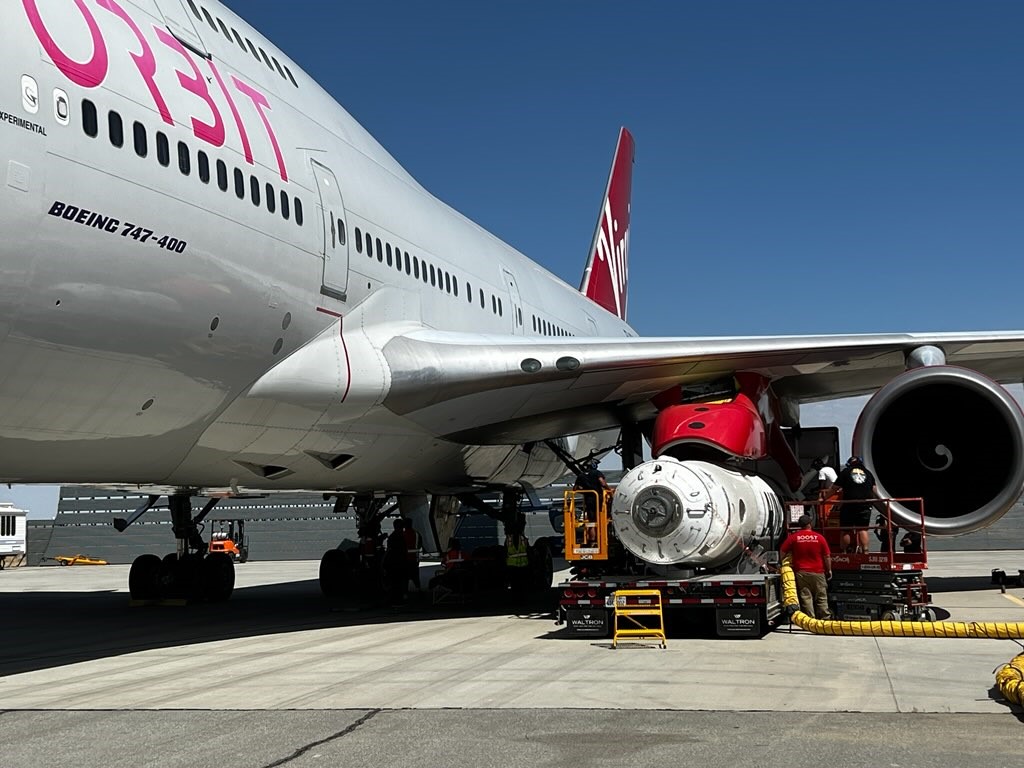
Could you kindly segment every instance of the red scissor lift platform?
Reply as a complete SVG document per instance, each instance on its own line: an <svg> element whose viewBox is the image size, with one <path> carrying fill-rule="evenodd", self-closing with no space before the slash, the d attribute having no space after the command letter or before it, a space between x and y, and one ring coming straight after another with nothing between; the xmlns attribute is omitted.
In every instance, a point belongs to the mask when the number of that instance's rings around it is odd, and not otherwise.
<svg viewBox="0 0 1024 768"><path fill-rule="evenodd" d="M839 511L843 504L865 502L844 502L833 497L815 502L795 502L790 504L790 525L801 514L813 512L814 528L824 535L832 552L833 576L829 583L829 598L834 618L845 620L910 620L933 621L935 617L923 573L927 568L927 538L924 532L924 514L923 499L877 499L868 531L889 531L888 537L869 536L870 546L880 546L880 551L863 553L843 551L842 540L844 533L849 533L851 545L856 546L858 528L840 526ZM900 537L893 523L892 506L895 502L919 515L921 522L909 530L918 535L919 551L904 551L898 544Z"/></svg>

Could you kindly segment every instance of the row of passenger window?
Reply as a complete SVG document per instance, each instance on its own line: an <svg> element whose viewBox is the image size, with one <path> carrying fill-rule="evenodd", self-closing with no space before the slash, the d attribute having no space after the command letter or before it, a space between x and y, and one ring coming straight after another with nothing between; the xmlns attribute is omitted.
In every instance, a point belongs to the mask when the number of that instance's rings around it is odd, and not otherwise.
<svg viewBox="0 0 1024 768"><path fill-rule="evenodd" d="M533 315L532 318L533 331L542 335L569 337L576 335L555 324Z"/></svg>
<svg viewBox="0 0 1024 768"><path fill-rule="evenodd" d="M258 62L262 61L272 72L276 70L282 78L288 79L295 87L299 87L287 64L283 65L277 60L276 56L268 55L262 47L256 47L248 37L242 38L234 27L229 28L219 17L213 17L205 7L199 8L193 0L188 0L188 4L195 17L201 22L205 20L214 31L223 33L229 43L237 43L243 52L251 53Z"/></svg>
<svg viewBox="0 0 1024 768"><path fill-rule="evenodd" d="M458 277L422 259L378 238L355 227L355 246L358 253L365 253L371 260L375 256L379 262L456 297L460 296L460 283ZM538 334L554 336L574 336L571 332L533 315L532 320L533 331ZM502 297L490 293L490 304L493 314L503 318L504 312ZM483 289L478 289L477 299L481 308L487 309L487 295ZM467 279L465 283L465 296L471 305L474 301L474 294L471 284ZM515 306L515 321L518 326L523 326L523 316L521 308ZM338 220L338 231L341 244L345 244L344 223Z"/></svg>
<svg viewBox="0 0 1024 768"><path fill-rule="evenodd" d="M200 150L195 153L196 173L203 184L210 184L215 170L217 187L226 192L232 186L237 197L241 199L250 198L255 207L264 204L271 214L279 212L285 220L291 219L294 212L294 222L301 227L304 222L303 202L297 197L291 197L283 188L279 193L269 181L265 185L253 174L247 179L242 170L235 167L229 177L229 168L223 160L217 159L213 167L206 151ZM99 135L99 123L96 104L85 98L82 103L82 117L83 129L87 136L95 138ZM112 110L107 113L108 138L114 147L123 148L125 141L125 132L122 118L118 112ZM132 126L132 140L135 152L140 158L149 156L149 137L147 129L142 123L135 121ZM193 168L191 148L184 142L178 141L175 148L177 168L183 175L190 176ZM159 165L169 167L172 161L170 141L165 133L158 130L155 134L156 155Z"/></svg>
<svg viewBox="0 0 1024 768"><path fill-rule="evenodd" d="M355 241L356 251L361 254L365 252L369 258L376 257L379 262L406 274L456 297L460 296L460 285L458 277L422 259L388 243L382 243L381 238L375 238L368 232L363 232L356 226L355 231ZM502 298L490 293L490 303L493 314L503 318L504 310ZM470 282L465 280L465 294L468 302L472 304L474 300L474 293ZM478 289L478 300L481 308L487 309L487 296L483 289ZM516 322L522 326L522 310L516 307Z"/></svg>

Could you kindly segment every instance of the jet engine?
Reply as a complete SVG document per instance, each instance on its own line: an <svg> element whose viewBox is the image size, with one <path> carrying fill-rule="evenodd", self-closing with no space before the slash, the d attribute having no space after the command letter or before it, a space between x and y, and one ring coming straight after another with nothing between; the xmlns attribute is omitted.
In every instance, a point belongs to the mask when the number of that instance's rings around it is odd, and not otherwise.
<svg viewBox="0 0 1024 768"><path fill-rule="evenodd" d="M855 427L854 450L874 473L880 496L894 498L924 498L925 528L929 533L953 535L971 532L998 520L1016 501L1024 489L1024 418L1018 405L1004 388L973 370L949 366L915 368L892 380L867 403ZM893 515L907 524L920 524L920 513L913 504L893 504Z"/></svg>
<svg viewBox="0 0 1024 768"><path fill-rule="evenodd" d="M643 464L629 471L617 486L613 499L611 517L618 538L631 553L649 564L712 567L735 560L754 539L778 537L783 523L783 508L775 491L759 476L703 461L664 457Z"/></svg>

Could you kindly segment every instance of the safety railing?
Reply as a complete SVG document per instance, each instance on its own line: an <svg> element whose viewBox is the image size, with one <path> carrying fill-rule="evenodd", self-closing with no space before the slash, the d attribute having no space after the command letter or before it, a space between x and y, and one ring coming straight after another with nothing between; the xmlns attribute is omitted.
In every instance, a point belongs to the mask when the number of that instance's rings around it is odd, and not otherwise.
<svg viewBox="0 0 1024 768"><path fill-rule="evenodd" d="M565 559L569 561L592 560L608 560L608 503L612 492L578 489L564 491L564 511Z"/></svg>
<svg viewBox="0 0 1024 768"><path fill-rule="evenodd" d="M859 570L918 570L927 568L927 537L924 531L925 515L923 498L884 498L864 500L843 500L836 495L821 499L787 503L787 529L792 530L798 527L797 521L801 514L809 514L813 521L813 528L824 535L832 552L832 568ZM843 506L869 507L868 522L843 525ZM908 526L901 518L894 518L892 507L895 503L911 511L920 521ZM867 532L867 548L863 543L863 531Z"/></svg>

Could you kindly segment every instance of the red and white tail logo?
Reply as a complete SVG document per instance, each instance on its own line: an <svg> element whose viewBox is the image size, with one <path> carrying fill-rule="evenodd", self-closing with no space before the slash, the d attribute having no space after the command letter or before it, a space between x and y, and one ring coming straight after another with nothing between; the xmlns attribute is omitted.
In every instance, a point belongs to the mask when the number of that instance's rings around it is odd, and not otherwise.
<svg viewBox="0 0 1024 768"><path fill-rule="evenodd" d="M581 292L603 308L625 320L628 279L628 256L632 168L634 157L634 139L626 128L621 128L606 191L588 261L580 288Z"/></svg>

